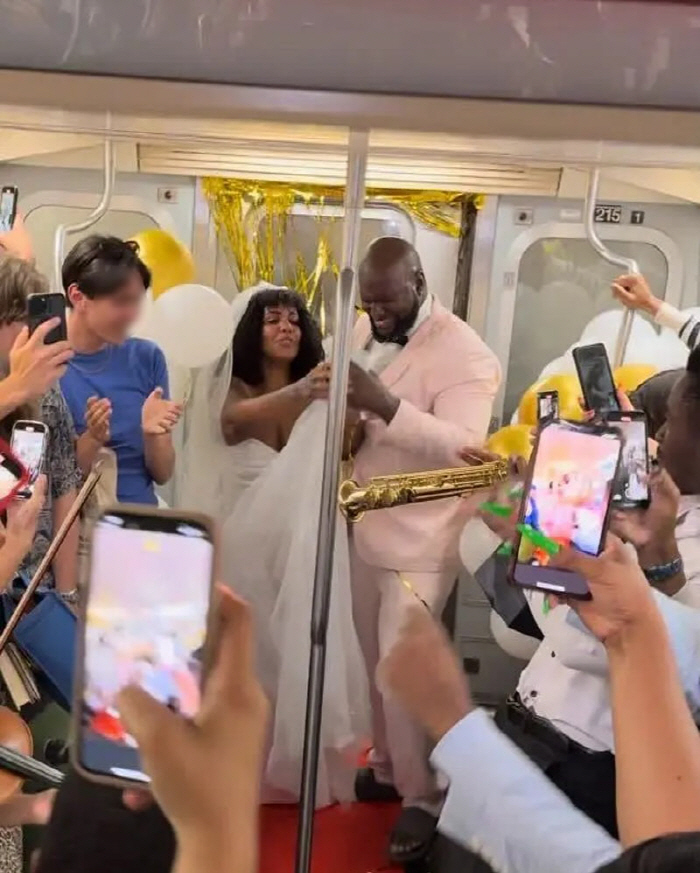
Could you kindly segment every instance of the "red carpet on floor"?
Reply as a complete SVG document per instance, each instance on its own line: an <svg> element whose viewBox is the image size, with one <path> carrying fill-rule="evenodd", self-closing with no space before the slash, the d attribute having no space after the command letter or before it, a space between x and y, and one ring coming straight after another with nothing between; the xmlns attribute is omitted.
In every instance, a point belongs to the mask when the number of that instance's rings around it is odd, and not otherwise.
<svg viewBox="0 0 700 873"><path fill-rule="evenodd" d="M337 805L317 812L315 818L312 866L312 873L387 873L391 870L386 856L388 836L400 810L399 805L354 803L346 806ZM262 806L261 819L261 856L260 873L293 873L298 819L298 807L281 805Z"/></svg>

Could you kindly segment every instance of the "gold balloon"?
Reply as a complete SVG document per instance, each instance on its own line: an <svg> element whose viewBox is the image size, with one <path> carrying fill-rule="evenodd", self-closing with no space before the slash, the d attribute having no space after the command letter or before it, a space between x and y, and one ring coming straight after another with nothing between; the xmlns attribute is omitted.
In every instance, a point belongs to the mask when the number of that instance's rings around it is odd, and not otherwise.
<svg viewBox="0 0 700 873"><path fill-rule="evenodd" d="M629 393L637 389L641 383L650 378L658 372L658 368L652 365L644 364L625 364L615 369L614 374L616 385L620 386L625 393Z"/></svg>
<svg viewBox="0 0 700 873"><path fill-rule="evenodd" d="M583 413L579 401L582 395L578 377L573 374L556 374L545 378L533 384L525 393L520 403L518 411L520 423L534 426L538 423L537 408L537 394L541 391L557 391L559 399L559 414L562 419L577 421L583 420Z"/></svg>
<svg viewBox="0 0 700 873"><path fill-rule="evenodd" d="M514 456L529 459L532 449L532 429L529 425L521 424L516 424L503 427L488 438L486 446L488 450L503 457L509 457Z"/></svg>
<svg viewBox="0 0 700 873"><path fill-rule="evenodd" d="M139 256L149 269L152 276L151 291L154 299L175 286L192 283L195 277L195 266L191 253L185 245L166 231L154 228L146 230L136 235L133 241L139 245Z"/></svg>

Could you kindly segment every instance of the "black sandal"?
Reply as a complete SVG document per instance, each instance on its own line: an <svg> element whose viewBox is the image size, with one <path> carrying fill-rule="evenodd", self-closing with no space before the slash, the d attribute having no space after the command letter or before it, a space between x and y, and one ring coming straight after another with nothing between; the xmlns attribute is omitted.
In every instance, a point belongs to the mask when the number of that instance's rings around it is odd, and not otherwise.
<svg viewBox="0 0 700 873"><path fill-rule="evenodd" d="M436 831L438 818L418 807L405 807L402 812L391 833L389 853L391 862L397 865L409 864L423 858L431 847Z"/></svg>
<svg viewBox="0 0 700 873"><path fill-rule="evenodd" d="M400 802L401 799L394 785L381 783L377 780L374 771L370 766L357 771L355 781L355 792L357 800L361 802Z"/></svg>

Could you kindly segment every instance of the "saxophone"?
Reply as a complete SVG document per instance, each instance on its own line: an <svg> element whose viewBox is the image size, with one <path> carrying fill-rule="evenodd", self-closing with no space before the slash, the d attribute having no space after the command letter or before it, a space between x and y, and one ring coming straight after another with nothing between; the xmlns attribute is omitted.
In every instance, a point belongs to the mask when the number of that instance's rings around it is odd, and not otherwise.
<svg viewBox="0 0 700 873"><path fill-rule="evenodd" d="M510 470L508 460L504 458L478 465L376 477L370 479L364 487L350 479L343 482L339 490L339 508L349 522L358 522L367 511L458 496L491 486L507 479Z"/></svg>

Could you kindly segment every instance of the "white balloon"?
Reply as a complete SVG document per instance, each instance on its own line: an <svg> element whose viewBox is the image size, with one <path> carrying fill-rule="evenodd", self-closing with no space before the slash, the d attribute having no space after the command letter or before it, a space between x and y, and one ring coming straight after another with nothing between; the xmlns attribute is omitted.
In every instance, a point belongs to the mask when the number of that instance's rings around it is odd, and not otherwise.
<svg viewBox="0 0 700 873"><path fill-rule="evenodd" d="M148 315L146 329L148 337L160 346L169 362L187 368L198 368L213 363L224 353L232 341L234 324L231 305L213 289L200 285L188 284L174 287L156 299Z"/></svg>
<svg viewBox="0 0 700 873"><path fill-rule="evenodd" d="M130 332L132 336L146 339L150 339L150 322L152 315L152 310L154 303L150 289L146 294L143 300L141 310L138 319L132 327Z"/></svg>

